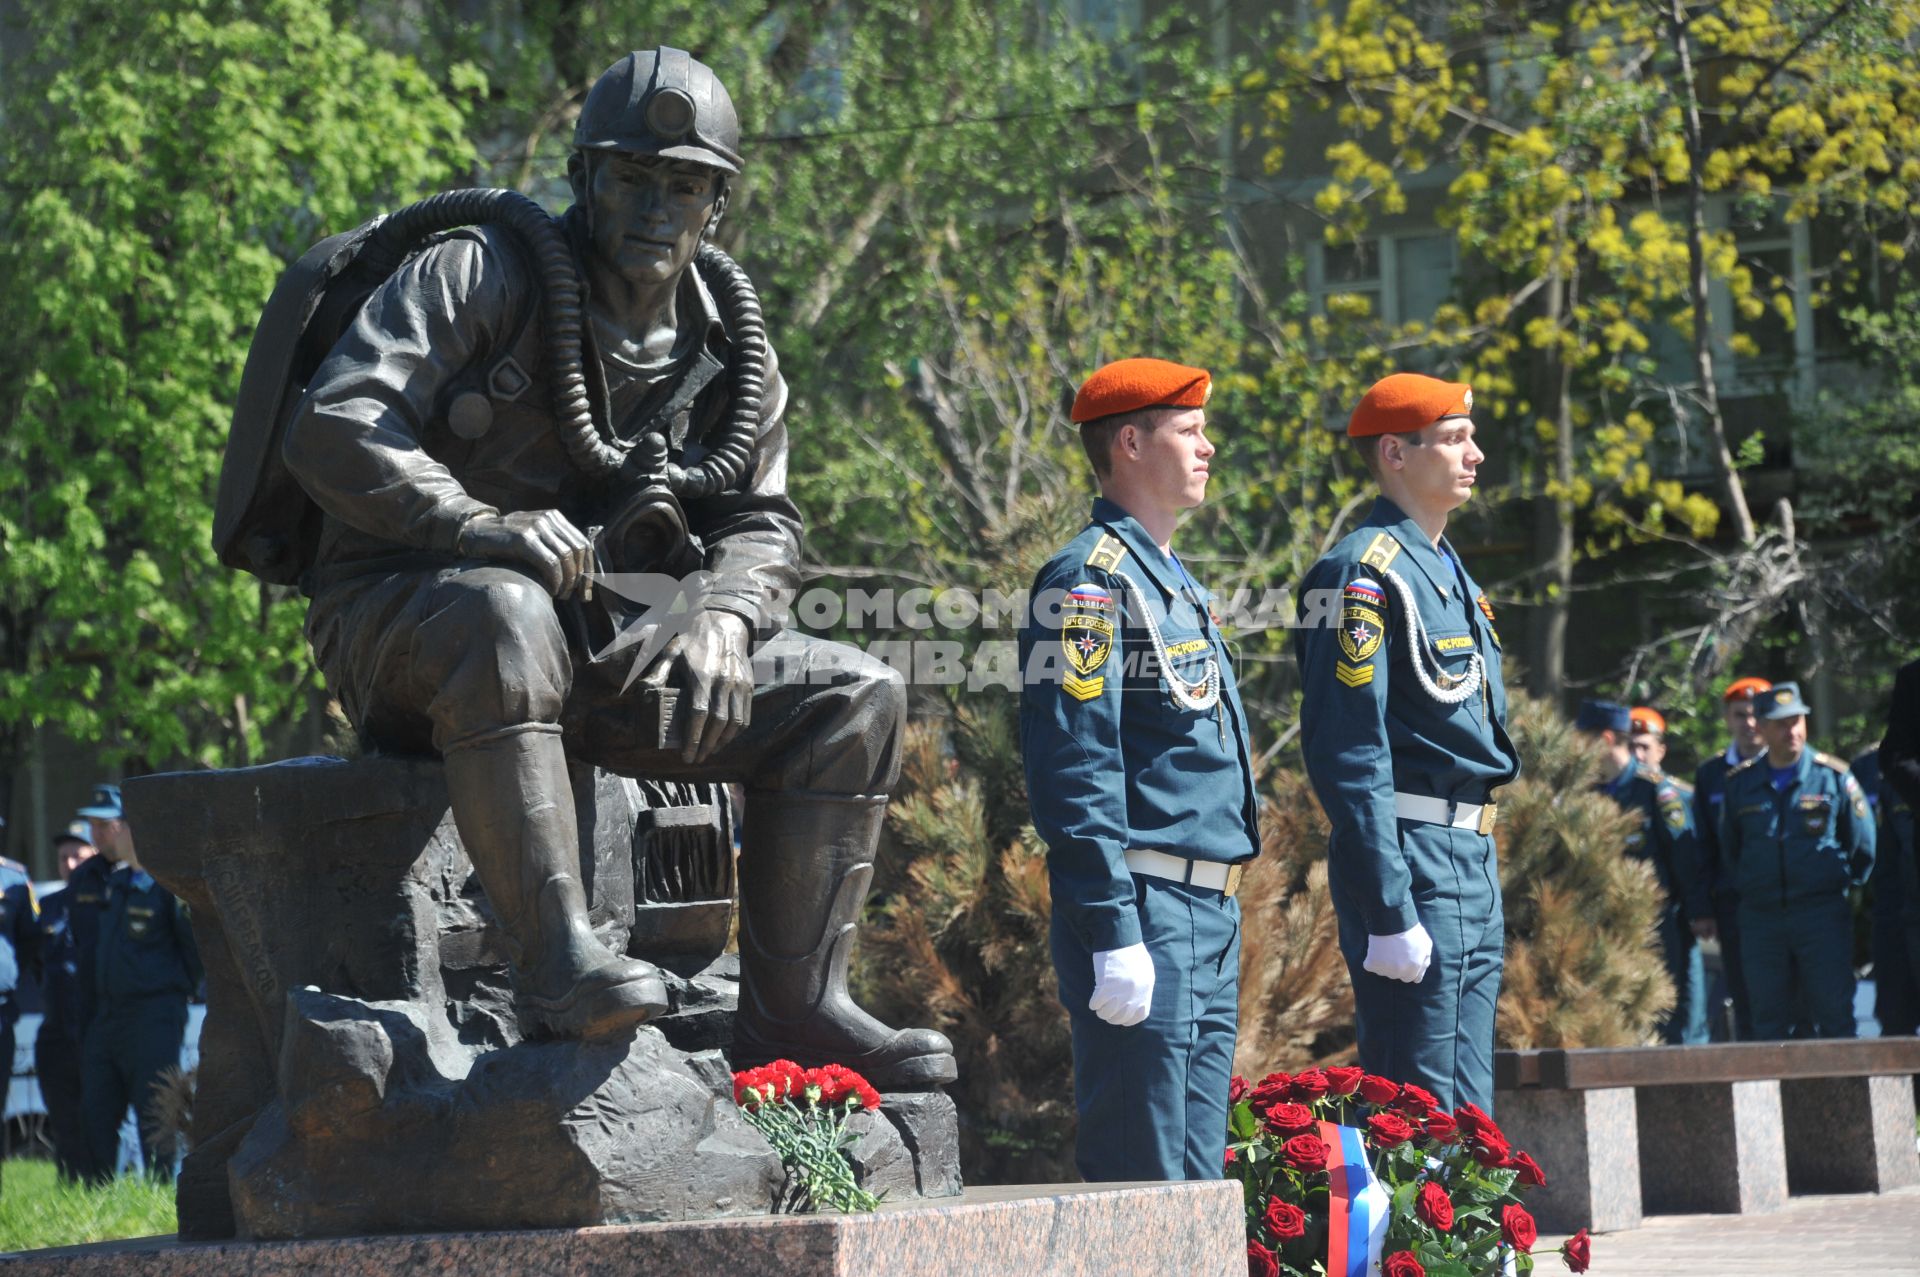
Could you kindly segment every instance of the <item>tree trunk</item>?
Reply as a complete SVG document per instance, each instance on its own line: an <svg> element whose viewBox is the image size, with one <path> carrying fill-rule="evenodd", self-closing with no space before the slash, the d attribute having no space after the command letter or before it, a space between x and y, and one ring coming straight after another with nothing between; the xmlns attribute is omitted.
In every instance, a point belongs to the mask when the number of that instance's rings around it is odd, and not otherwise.
<svg viewBox="0 0 1920 1277"><path fill-rule="evenodd" d="M1687 238L1691 276L1694 367L1707 429L1707 447L1721 489L1723 502L1740 544L1747 545L1755 540L1756 530L1740 478L1734 464L1717 395L1708 273L1704 248L1705 235L1704 140L1684 0L1671 0L1669 22L1680 66L1684 96L1681 105L1689 157Z"/></svg>
<svg viewBox="0 0 1920 1277"><path fill-rule="evenodd" d="M1574 510L1571 498L1575 459L1571 391L1572 369L1557 345L1551 348L1541 369L1535 403L1553 400L1555 427L1548 479L1535 502L1534 557L1539 566L1541 598L1537 620L1530 633L1527 687L1534 696L1557 703L1566 684L1565 647L1569 624L1574 553ZM1577 269L1571 278L1557 269L1547 289L1547 314L1557 335L1565 321L1577 289ZM1555 251L1566 252L1563 239Z"/></svg>

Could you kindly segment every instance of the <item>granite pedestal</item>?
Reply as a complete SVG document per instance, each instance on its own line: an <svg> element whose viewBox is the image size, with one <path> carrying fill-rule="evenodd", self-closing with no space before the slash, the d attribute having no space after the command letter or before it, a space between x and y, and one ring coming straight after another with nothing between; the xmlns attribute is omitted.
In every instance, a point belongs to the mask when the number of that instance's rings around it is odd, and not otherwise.
<svg viewBox="0 0 1920 1277"><path fill-rule="evenodd" d="M1920 1183L1920 1153L1916 1153L1914 1089L1909 1077L1880 1076L1792 1080L1781 1082L1787 1176L1792 1194L1874 1192Z"/></svg>
<svg viewBox="0 0 1920 1277"><path fill-rule="evenodd" d="M414 1272L509 1273L522 1277L704 1277L710 1274L778 1274L782 1277L1054 1277L1240 1277L1246 1266L1242 1197L1238 1184L1223 1180L1174 1184L1041 1186L971 1190L950 1204L909 1203L862 1215L807 1215L558 1230L343 1238L326 1241L184 1244L165 1238L0 1256L0 1273L21 1277L371 1277Z"/></svg>
<svg viewBox="0 0 1920 1277"><path fill-rule="evenodd" d="M1773 1080L1645 1086L1636 1092L1642 1208L1649 1214L1752 1213L1777 1210L1785 1205L1788 1191L1782 1124L1781 1083Z"/></svg>
<svg viewBox="0 0 1920 1277"><path fill-rule="evenodd" d="M1517 1090L1499 1095L1498 1121L1517 1147L1524 1148L1548 1170L1548 1184L1528 1194L1527 1206L1543 1231L1570 1234L1582 1228L1599 1233L1638 1227L1642 1223L1640 1146L1635 1096L1632 1087L1585 1090Z"/></svg>

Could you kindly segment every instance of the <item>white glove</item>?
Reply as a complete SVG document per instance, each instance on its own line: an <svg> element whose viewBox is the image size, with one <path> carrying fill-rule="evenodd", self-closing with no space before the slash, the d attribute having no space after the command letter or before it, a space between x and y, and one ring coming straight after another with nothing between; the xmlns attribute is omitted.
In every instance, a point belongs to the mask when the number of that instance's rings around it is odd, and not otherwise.
<svg viewBox="0 0 1920 1277"><path fill-rule="evenodd" d="M1363 967L1366 971L1391 979L1418 984L1423 978L1431 961L1432 941L1422 925L1417 922L1410 930L1389 936L1370 935Z"/></svg>
<svg viewBox="0 0 1920 1277"><path fill-rule="evenodd" d="M1145 944L1136 944L1115 950L1097 951L1093 954L1095 985L1088 1007L1102 1020L1120 1027L1136 1025L1147 1018L1156 978L1152 961Z"/></svg>

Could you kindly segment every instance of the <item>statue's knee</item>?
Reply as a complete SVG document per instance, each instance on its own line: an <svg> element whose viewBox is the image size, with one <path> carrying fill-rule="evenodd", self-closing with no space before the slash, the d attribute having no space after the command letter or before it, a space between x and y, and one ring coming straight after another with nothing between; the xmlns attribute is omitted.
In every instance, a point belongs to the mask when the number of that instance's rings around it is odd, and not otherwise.
<svg viewBox="0 0 1920 1277"><path fill-rule="evenodd" d="M553 601L540 585L510 569L481 569L444 581L436 593L428 620L416 637L414 651L425 660L434 689L432 717L437 721L453 718L465 727L482 718L492 725L558 721L571 681L571 665Z"/></svg>

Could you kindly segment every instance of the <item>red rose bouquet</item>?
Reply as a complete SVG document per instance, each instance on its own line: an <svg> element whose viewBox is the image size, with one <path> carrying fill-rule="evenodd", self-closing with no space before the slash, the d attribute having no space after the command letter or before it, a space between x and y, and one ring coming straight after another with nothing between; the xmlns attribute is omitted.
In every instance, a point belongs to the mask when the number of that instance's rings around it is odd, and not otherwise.
<svg viewBox="0 0 1920 1277"><path fill-rule="evenodd" d="M788 1210L807 1211L829 1208L843 1212L873 1210L880 1198L859 1186L845 1150L854 1140L845 1127L852 1113L879 1107L879 1093L858 1073L833 1063L816 1069L803 1069L790 1060L776 1060L770 1064L734 1073L734 1096L746 1120L767 1139L787 1170L789 1187Z"/></svg>
<svg viewBox="0 0 1920 1277"><path fill-rule="evenodd" d="M1355 1277L1377 1273L1390 1277L1481 1277L1533 1270L1537 1229L1521 1195L1546 1183L1545 1172L1530 1155L1514 1149L1493 1119L1471 1103L1447 1114L1429 1092L1348 1067L1269 1075L1256 1084L1234 1077L1225 1175L1241 1183L1246 1207L1249 1273L1254 1277ZM1583 1273L1590 1262L1591 1241L1584 1230L1560 1249L1568 1269Z"/></svg>

